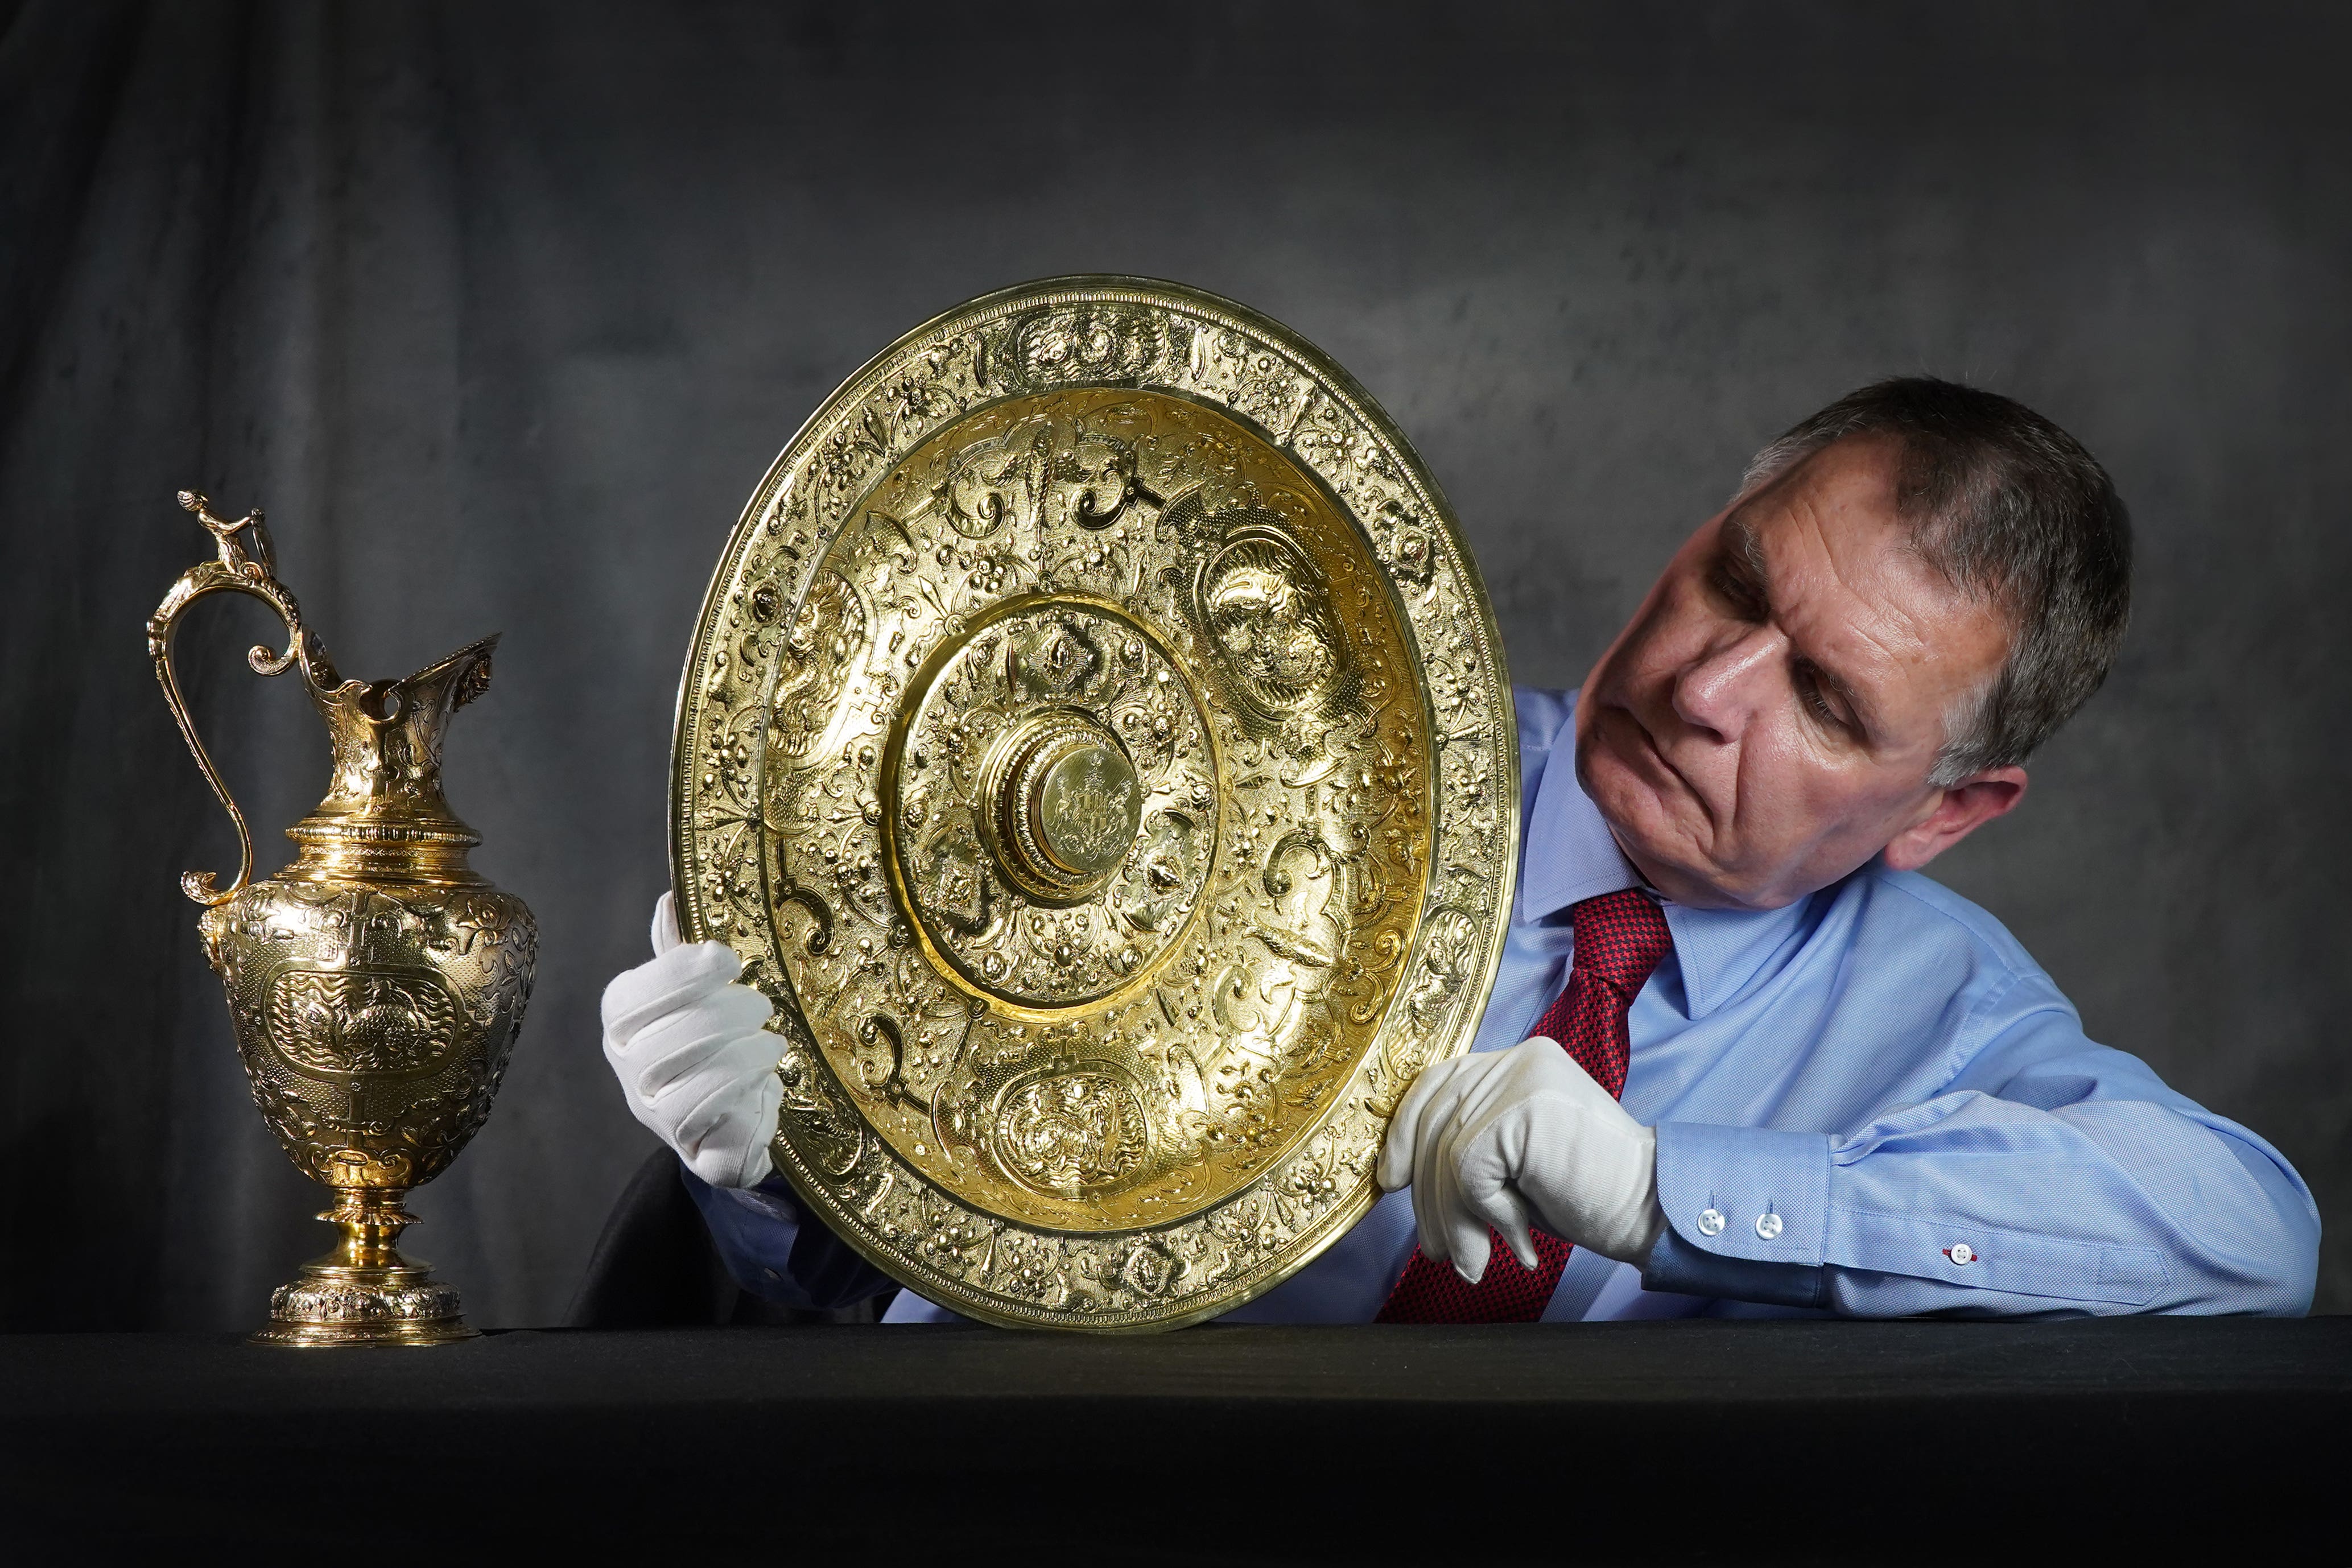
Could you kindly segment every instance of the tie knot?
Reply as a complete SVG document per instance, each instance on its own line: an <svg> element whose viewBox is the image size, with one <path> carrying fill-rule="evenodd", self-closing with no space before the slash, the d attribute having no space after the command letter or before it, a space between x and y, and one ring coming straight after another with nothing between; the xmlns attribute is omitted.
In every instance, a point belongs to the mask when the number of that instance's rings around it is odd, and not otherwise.
<svg viewBox="0 0 2352 1568"><path fill-rule="evenodd" d="M1570 910L1574 940L1573 965L1578 971L1606 981L1630 1001L1641 989L1673 943L1665 915L1655 900L1640 889L1629 888L1577 902Z"/></svg>

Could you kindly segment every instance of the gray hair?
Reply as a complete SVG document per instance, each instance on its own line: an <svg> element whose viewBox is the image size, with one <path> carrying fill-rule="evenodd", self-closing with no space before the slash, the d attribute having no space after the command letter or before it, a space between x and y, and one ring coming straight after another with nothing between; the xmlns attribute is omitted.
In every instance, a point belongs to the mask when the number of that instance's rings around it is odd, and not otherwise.
<svg viewBox="0 0 2352 1568"><path fill-rule="evenodd" d="M1995 607L2011 626L2011 646L2001 668L1947 718L1947 737L1929 782L1946 787L1987 770L2021 763L2099 688L2113 666L2128 617L2132 543L2128 515L2106 472L2081 444L2051 422L2009 398L1948 382L1917 376L1883 381L1853 392L1806 419L1759 452L1746 472L1740 494L1753 495L1835 441L1861 436L1893 436L1904 451L1895 500L1917 554L1963 592Z"/></svg>

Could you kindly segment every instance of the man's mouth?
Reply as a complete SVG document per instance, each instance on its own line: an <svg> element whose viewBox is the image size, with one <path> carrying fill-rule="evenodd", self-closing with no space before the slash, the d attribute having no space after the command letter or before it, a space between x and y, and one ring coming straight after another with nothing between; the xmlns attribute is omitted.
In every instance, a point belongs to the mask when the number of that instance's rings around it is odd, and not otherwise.
<svg viewBox="0 0 2352 1568"><path fill-rule="evenodd" d="M1618 707L1612 710L1627 738L1619 750L1637 772L1646 774L1656 786L1686 795L1712 820L1706 801L1668 758L1646 728L1629 708Z"/></svg>

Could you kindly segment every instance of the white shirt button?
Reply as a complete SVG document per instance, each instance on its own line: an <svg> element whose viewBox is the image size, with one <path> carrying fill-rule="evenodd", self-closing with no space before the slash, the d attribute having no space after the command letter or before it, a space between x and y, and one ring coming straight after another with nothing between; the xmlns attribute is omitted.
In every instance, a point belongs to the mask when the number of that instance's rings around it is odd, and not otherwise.
<svg viewBox="0 0 2352 1568"><path fill-rule="evenodd" d="M1711 1237L1719 1235L1726 1226L1725 1216L1717 1209L1709 1207L1699 1214L1696 1219L1696 1226L1701 1235Z"/></svg>
<svg viewBox="0 0 2352 1568"><path fill-rule="evenodd" d="M1758 1218L1755 1226L1756 1232L1759 1238L1768 1241L1775 1239L1783 1230L1783 1220L1776 1213L1769 1211Z"/></svg>
<svg viewBox="0 0 2352 1568"><path fill-rule="evenodd" d="M1947 1256L1955 1266L1965 1267L1976 1260L1977 1255L1967 1242L1956 1242L1947 1251Z"/></svg>

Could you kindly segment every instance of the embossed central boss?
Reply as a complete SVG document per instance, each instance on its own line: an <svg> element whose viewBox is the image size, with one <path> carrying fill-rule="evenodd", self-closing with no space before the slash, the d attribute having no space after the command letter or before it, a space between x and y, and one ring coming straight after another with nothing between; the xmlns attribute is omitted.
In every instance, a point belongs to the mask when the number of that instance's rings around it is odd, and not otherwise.
<svg viewBox="0 0 2352 1568"><path fill-rule="evenodd" d="M1429 866L1426 728L1394 603L1361 541L1312 481L1222 414L1176 397L1091 388L1010 399L918 447L870 491L861 516L833 542L782 639L764 780L781 924L804 932L784 959L815 1040L878 1131L927 1176L992 1212L1049 1223L1165 1220L1235 1191L1313 1123L1372 1039L1398 981Z"/></svg>
<svg viewBox="0 0 2352 1568"><path fill-rule="evenodd" d="M1269 1289L1342 1233L1373 1199L1372 1163L1396 1099L1424 1064L1466 1047L1495 967L1516 875L1518 777L1509 689L1491 615L1444 499L1401 435L1338 366L1276 322L1184 287L1133 279L1042 279L971 301L903 337L843 384L771 466L738 522L705 603L681 695L670 804L682 931L727 942L775 1004L782 1100L772 1153L809 1211L869 1258L931 1300L991 1322L1125 1331L1198 1321Z"/></svg>

